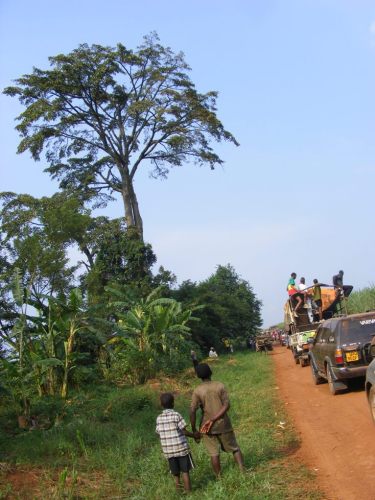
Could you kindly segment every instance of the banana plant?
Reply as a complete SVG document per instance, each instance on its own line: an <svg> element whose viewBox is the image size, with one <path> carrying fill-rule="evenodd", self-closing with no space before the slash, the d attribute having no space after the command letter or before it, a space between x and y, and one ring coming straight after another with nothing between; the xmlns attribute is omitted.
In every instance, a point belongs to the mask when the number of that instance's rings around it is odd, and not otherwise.
<svg viewBox="0 0 375 500"><path fill-rule="evenodd" d="M60 316L56 321L56 326L57 330L63 333L64 339L63 343L64 349L64 353L62 363L63 372L61 390L61 397L65 399L68 393L68 383L70 371L74 369L73 360L73 353L77 334L84 329L87 328L88 320L88 316L87 312L83 307L83 300L81 292L78 288L71 290L68 300L60 309Z"/></svg>
<svg viewBox="0 0 375 500"><path fill-rule="evenodd" d="M141 360L149 366L142 368L151 372L151 366L157 364L157 360L161 356L171 357L178 347L186 344L190 336L190 329L187 322L194 320L192 309L184 309L180 303L173 299L159 297L162 288L158 288L130 308L119 300L114 301L109 304L111 308L115 310L117 319L115 335L108 342L117 345L119 349L123 346L129 353L133 350L143 355ZM134 358L139 360L139 356L134 352ZM120 298L117 293L116 299Z"/></svg>

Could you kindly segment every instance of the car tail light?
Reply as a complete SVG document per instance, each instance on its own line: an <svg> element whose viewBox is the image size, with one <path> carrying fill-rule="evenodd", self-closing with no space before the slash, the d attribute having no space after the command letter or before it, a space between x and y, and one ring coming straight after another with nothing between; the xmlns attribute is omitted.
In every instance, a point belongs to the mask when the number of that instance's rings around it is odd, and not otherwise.
<svg viewBox="0 0 375 500"><path fill-rule="evenodd" d="M344 362L343 354L341 349L336 349L335 352L335 360L337 364L343 364Z"/></svg>

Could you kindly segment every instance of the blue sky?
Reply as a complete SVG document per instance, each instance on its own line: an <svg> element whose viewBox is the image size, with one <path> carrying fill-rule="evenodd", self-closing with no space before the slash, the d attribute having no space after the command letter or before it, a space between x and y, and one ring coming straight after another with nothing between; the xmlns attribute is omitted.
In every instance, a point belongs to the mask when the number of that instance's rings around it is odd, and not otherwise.
<svg viewBox="0 0 375 500"><path fill-rule="evenodd" d="M70 52L81 43L111 45L120 42L135 49L146 34L157 30L163 45L168 45L176 52L183 51L192 70L191 77L200 92L218 90L218 116L240 143L240 147L224 144L216 148L226 164L214 171L189 165L172 170L167 181L150 179L146 170L140 173L136 184L145 230L145 239L151 243L161 265L174 272L179 280L201 281L214 272L217 265L231 263L242 278L250 282L263 304L263 319L266 326L281 321L286 285L291 271L305 277L308 285L315 278L329 283L339 269L344 269L346 282L358 289L375 283L374 247L375 123L375 2L360 0L232 0L157 0L106 0L67 0L60 2L41 0L0 0L0 83L2 89L23 74L30 73L33 67L48 68L48 56ZM0 95L1 152L0 191L30 192L34 196L50 195L58 188L43 171L47 164L33 162L28 154L16 155L18 140L14 119L22 110L17 100ZM106 213L113 218L123 215L121 202L108 206Z"/></svg>

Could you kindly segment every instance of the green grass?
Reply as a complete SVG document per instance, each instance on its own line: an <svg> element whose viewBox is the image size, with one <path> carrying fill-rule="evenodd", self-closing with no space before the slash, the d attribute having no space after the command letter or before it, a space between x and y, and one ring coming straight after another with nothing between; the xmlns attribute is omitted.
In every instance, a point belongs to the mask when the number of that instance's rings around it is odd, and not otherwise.
<svg viewBox="0 0 375 500"><path fill-rule="evenodd" d="M375 286L371 286L357 291L353 291L350 295L348 299L348 313L352 314L364 312L370 310L375 310Z"/></svg>
<svg viewBox="0 0 375 500"><path fill-rule="evenodd" d="M73 498L78 495L83 498L178 499L155 430L155 420L160 411L158 397L161 391L172 390L176 395L176 409L188 420L188 410L192 390L199 382L190 370L176 380L165 378L153 384L132 388L113 388L101 386L72 398L64 409L65 415L63 423L48 430L38 430L13 434L0 434L0 462L29 471L39 471L38 484L34 489L34 498L47 490L52 498ZM298 440L278 398L271 357L249 352L237 354L232 358L223 357L213 363L213 378L225 383L231 399L230 416L245 459L246 473L240 474L229 454L222 454L222 477L220 481L215 480L203 445L190 441L196 467L191 475L193 490L191 498L210 499L281 499L298 498L302 495L310 499L321 497L314 487L312 474L293 459L292 453L298 446ZM4 491L10 486L4 473L0 481ZM286 422L284 431L278 425L281 420Z"/></svg>

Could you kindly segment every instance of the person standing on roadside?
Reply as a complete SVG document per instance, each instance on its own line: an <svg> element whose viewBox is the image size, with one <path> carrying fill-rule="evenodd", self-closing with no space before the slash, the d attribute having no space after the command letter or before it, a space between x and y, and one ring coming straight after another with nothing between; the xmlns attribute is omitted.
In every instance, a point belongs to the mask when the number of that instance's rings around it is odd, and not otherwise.
<svg viewBox="0 0 375 500"><path fill-rule="evenodd" d="M212 372L209 364L201 363L196 368L196 373L202 382L193 392L190 410L190 419L193 433L197 432L196 423L196 412L200 408L202 412L202 425L200 429L204 444L210 457L213 470L216 476L219 477L221 472L220 453L220 449L226 452L232 452L235 461L242 472L244 469L243 457L235 436L231 422L227 413L230 407L228 395L224 385L220 382L211 380Z"/></svg>
<svg viewBox="0 0 375 500"><path fill-rule="evenodd" d="M189 472L194 466L186 436L194 438L196 440L200 440L200 435L197 431L192 433L186 430L187 426L182 416L174 410L174 397L172 393L163 393L160 397L160 402L164 412L157 417L156 424L156 432L159 436L163 453L168 461L171 474L174 476L177 491L181 490L180 476L182 476L183 487L186 492L191 492L191 485Z"/></svg>
<svg viewBox="0 0 375 500"><path fill-rule="evenodd" d="M212 359L218 358L218 355L215 349L213 348L215 347L211 347L209 353L209 358L214 358Z"/></svg>

